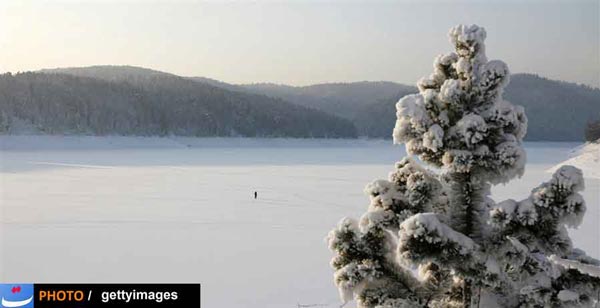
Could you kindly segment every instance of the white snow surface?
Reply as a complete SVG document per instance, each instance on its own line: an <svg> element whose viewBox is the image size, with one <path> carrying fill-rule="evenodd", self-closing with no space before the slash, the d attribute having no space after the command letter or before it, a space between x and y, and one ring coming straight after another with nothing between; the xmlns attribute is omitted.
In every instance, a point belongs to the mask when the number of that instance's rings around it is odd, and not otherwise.
<svg viewBox="0 0 600 308"><path fill-rule="evenodd" d="M566 302L573 301L577 301L579 298L579 294L575 292L568 290L561 290L558 294L557 296L561 301Z"/></svg>
<svg viewBox="0 0 600 308"><path fill-rule="evenodd" d="M588 143L584 145L573 150L570 158L564 161L563 161L549 169L548 172L554 172L564 165L572 165L578 168L583 170L583 175L587 178L591 178L600 179L600 142L595 143Z"/></svg>
<svg viewBox="0 0 600 308"><path fill-rule="evenodd" d="M405 150L389 141L343 140L227 139L110 137L0 136L0 282L202 282L202 307L296 307L300 304L318 307L338 307L340 303L329 263L331 253L323 239L343 216L359 218L369 204L369 197L362 192L365 185L375 179L385 179L398 160L405 156ZM552 177L545 170L569 157L569 151L580 144L574 143L525 143L529 161L523 178L492 188L494 200L525 199L532 189ZM579 229L569 229L575 245L594 257L600 257L600 230L596 224L600 219L600 180L587 177L582 195L586 199L588 210ZM258 191L258 200L253 198L253 191ZM583 167L586 177L591 172Z"/></svg>

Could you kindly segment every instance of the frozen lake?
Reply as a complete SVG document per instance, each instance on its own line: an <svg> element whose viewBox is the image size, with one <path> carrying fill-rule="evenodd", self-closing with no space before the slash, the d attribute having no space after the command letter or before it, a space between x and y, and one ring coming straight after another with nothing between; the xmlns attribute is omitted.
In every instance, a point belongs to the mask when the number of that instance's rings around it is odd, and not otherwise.
<svg viewBox="0 0 600 308"><path fill-rule="evenodd" d="M344 216L359 217L368 206L368 198L361 192L367 183L378 178L386 178L394 163L405 155L404 149L387 141L340 140L291 140L89 137L0 137L0 281L45 282L202 282L203 307L298 307L298 304L334 307L340 304L329 264L331 255L324 241L326 234ZM522 199L536 186L551 177L545 170L569 157L569 152L578 143L527 143L528 163L524 177L493 189L495 201L507 198ZM600 180L586 179L585 198L589 209L579 230L570 230L576 246L583 248L593 257L600 257ZM258 191L258 200L253 199L253 191Z"/></svg>

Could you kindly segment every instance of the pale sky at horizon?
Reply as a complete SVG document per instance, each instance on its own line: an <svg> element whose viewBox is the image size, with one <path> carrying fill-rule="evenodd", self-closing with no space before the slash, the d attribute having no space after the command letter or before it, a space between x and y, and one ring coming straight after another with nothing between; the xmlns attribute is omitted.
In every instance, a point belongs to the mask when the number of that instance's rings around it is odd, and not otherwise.
<svg viewBox="0 0 600 308"><path fill-rule="evenodd" d="M447 38L448 29L458 23L475 23L487 28L487 58L504 60L513 73L528 72L552 78L600 87L600 5L598 0L552 1L330 1L258 1L252 2L138 1L56 1L0 0L0 72L16 72L46 68L100 65L134 65L186 76L202 76L233 83L269 82L298 85L326 82L344 82L368 80L387 80L410 84L431 73L433 57L452 50Z"/></svg>

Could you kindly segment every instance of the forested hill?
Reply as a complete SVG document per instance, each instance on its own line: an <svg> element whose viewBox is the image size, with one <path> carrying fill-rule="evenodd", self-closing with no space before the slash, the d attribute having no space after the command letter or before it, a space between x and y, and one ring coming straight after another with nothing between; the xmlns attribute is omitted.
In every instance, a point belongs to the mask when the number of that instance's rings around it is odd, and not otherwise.
<svg viewBox="0 0 600 308"><path fill-rule="evenodd" d="M154 70L129 66L94 66L78 68L66 68L42 71L52 82L40 76L26 74L2 77L0 83L0 109L0 121L4 120L4 132L8 121L12 121L8 128L12 131L21 130L23 125L33 124L38 129L50 132L72 132L112 134L174 134L208 136L232 136L353 137L357 135L374 138L390 138L395 121L395 104L402 96L416 92L416 87L390 82L327 83L300 87L265 83L238 85L203 77L182 77ZM503 96L514 104L524 106L530 122L526 140L569 141L583 141L585 125L589 120L600 119L600 90L576 84L552 80L529 74L514 74ZM18 114L13 109L8 113L8 96L13 100L26 99L16 96L16 91L25 91L8 86L9 81L22 87L26 84L37 91L28 95L38 100L35 111L25 110ZM49 108L39 89L51 86L54 94L44 94L57 106L47 112L59 115L37 115L26 114ZM60 125L67 108L75 108L80 115L85 114L90 119L68 120L70 124ZM118 95L111 92L101 93L100 88L122 91ZM113 124L108 124L100 117L110 117ZM59 94L66 98L63 102L56 98ZM61 73L79 77L69 79ZM94 108L92 114L81 111ZM131 98L133 92L142 98ZM91 89L77 89L83 85Z"/></svg>
<svg viewBox="0 0 600 308"><path fill-rule="evenodd" d="M550 80L533 74L513 74L504 94L504 98L513 103L524 107L529 120L526 140L565 141L582 141L584 137L584 130L587 122L594 119L600 119L600 90L572 83ZM268 84L259 84L243 85L248 91L285 99L297 104L311 107L337 114L353 121L360 135L377 138L390 138L396 117L395 104L402 96L418 92L415 87L389 82L358 82L341 84L327 84L302 87Z"/></svg>
<svg viewBox="0 0 600 308"><path fill-rule="evenodd" d="M511 81L507 87L504 96L507 100L524 107L529 120L526 140L544 140L561 141L584 140L585 125L590 121L600 119L600 89L566 82L552 80L531 74L517 74L510 77Z"/></svg>
<svg viewBox="0 0 600 308"><path fill-rule="evenodd" d="M126 81L135 84L143 84L156 78L165 77L178 77L177 75L155 70L140 67L130 66L97 65L99 66L77 67L60 68L50 69L44 69L38 72L50 74L57 73L73 75L83 77L87 77L116 82L121 82Z"/></svg>
<svg viewBox="0 0 600 308"><path fill-rule="evenodd" d="M392 82L382 81L360 81L362 82L342 83L329 83L298 87L283 85L264 83L240 85L239 87L243 88L250 92L260 94L281 98L285 100L296 104L313 108L336 114L349 119L354 119L358 116L358 112L362 112L363 108L383 99L388 100L403 95L416 92L416 88Z"/></svg>
<svg viewBox="0 0 600 308"><path fill-rule="evenodd" d="M280 99L254 94L231 91L173 75L148 70L141 74L139 68L132 68L124 79L123 70L105 69L81 70L77 76L48 71L44 73L25 73L0 75L0 133L8 133L91 134L212 136L311 137L352 138L356 137L355 127L350 121L319 111L285 102Z"/></svg>

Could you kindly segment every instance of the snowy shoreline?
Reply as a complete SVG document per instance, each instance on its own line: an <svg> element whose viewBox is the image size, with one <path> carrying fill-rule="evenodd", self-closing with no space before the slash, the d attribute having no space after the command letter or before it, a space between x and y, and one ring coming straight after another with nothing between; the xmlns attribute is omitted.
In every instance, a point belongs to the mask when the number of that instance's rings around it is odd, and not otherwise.
<svg viewBox="0 0 600 308"><path fill-rule="evenodd" d="M249 148L258 147L262 148L293 147L305 148L316 147L353 147L394 146L392 139L368 139L364 138L354 139L297 138L259 138L237 137L214 137L148 136L104 136L72 135L0 135L0 151L23 151L46 150L87 150L110 149L149 149L206 148ZM546 145L557 144L567 144L579 145L579 142L561 142L531 141L525 143L531 145L542 144Z"/></svg>
<svg viewBox="0 0 600 308"><path fill-rule="evenodd" d="M122 149L149 148L200 148L261 147L352 147L376 144L387 144L392 145L391 139L350 139L302 138L258 138L236 137L204 137L160 136L120 136L56 135L0 135L0 150L35 150L40 149L51 150Z"/></svg>

